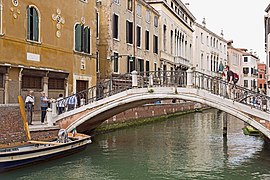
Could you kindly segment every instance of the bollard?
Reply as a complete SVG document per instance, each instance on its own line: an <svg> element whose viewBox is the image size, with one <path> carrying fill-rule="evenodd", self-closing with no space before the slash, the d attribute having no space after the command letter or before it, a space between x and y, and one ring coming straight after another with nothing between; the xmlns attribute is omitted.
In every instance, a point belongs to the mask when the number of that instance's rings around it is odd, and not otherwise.
<svg viewBox="0 0 270 180"><path fill-rule="evenodd" d="M138 80L137 73L138 75L137 70L136 72L135 70L131 72L132 76L132 88L137 88L138 86Z"/></svg>
<svg viewBox="0 0 270 180"><path fill-rule="evenodd" d="M51 102L52 113L52 117L56 117L57 116L57 112L56 101L55 99L52 99Z"/></svg>
<svg viewBox="0 0 270 180"><path fill-rule="evenodd" d="M149 87L153 87L153 76L152 73L149 77Z"/></svg>
<svg viewBox="0 0 270 180"><path fill-rule="evenodd" d="M185 72L187 72L187 88L193 88L194 84L194 73L192 69L189 69Z"/></svg>
<svg viewBox="0 0 270 180"><path fill-rule="evenodd" d="M49 123L46 125L50 126L53 126L53 121L52 114L52 110L53 109L49 108L47 110L47 117L46 115L47 119L47 123Z"/></svg>

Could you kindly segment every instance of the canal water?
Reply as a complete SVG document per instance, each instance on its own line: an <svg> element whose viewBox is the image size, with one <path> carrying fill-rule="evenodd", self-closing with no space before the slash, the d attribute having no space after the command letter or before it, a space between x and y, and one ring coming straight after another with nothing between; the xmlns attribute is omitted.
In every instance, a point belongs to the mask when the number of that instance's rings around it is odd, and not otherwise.
<svg viewBox="0 0 270 180"><path fill-rule="evenodd" d="M171 179L205 179L209 180L228 179L270 179L270 150L265 147L263 140L257 137L247 136L243 135L242 130L244 123L238 119L228 116L228 134L227 139L224 139L222 133L222 115L216 110L211 109L200 113L189 114L179 117L171 118L164 121L117 131L93 137L93 143L87 147L85 151L68 157L39 164L0 174L0 179L19 179L23 180L40 179L83 179L106 180L144 180L152 179L156 180Z"/></svg>

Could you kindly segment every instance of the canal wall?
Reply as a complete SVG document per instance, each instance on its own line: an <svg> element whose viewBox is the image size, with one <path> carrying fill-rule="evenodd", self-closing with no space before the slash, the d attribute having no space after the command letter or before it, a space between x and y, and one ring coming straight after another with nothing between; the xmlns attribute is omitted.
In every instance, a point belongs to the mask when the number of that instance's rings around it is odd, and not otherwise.
<svg viewBox="0 0 270 180"><path fill-rule="evenodd" d="M163 104L149 104L134 108L128 110L118 114L112 117L107 120L97 128L94 132L94 134L99 133L110 131L116 129L137 125L148 123L160 120L171 116L184 114L194 112L197 110L201 110L207 108L208 108L208 106L193 102L186 102L182 100L173 103L170 101L165 101L161 103Z"/></svg>
<svg viewBox="0 0 270 180"><path fill-rule="evenodd" d="M4 104L0 104L0 124L1 122L0 129L0 147L5 147L11 145L18 145L27 141L26 135L24 129L22 118L20 111L19 105L17 104L7 104L9 105ZM49 139L53 137L56 137L59 129L44 129L42 130L34 131L30 133L31 135L31 139L34 140L40 140Z"/></svg>

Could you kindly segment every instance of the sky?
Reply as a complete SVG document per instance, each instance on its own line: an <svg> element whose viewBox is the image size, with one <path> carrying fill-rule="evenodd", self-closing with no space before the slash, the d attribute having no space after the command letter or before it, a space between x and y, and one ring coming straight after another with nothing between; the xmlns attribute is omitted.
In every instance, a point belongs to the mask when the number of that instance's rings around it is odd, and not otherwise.
<svg viewBox="0 0 270 180"><path fill-rule="evenodd" d="M196 19L197 23L201 24L204 17L206 20L206 27L211 31L219 35L220 35L222 28L223 30L225 40L233 40L233 46L236 48L245 48L249 50L249 52L251 48L253 52L256 52L259 57L261 62L266 62L264 31L264 15L266 15L265 10L270 3L270 0L182 0L183 3L189 3L189 9Z"/></svg>

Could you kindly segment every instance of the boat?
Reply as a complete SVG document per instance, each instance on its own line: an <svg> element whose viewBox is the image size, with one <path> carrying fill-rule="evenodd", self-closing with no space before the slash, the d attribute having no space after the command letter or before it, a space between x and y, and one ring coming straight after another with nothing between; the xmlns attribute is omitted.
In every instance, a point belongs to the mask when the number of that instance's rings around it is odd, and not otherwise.
<svg viewBox="0 0 270 180"><path fill-rule="evenodd" d="M67 133L66 130L60 130L58 134L58 138L52 141L28 141L25 145L14 147L4 148L0 149L0 172L6 171L17 168L23 166L28 165L42 161L44 161L69 155L82 150L85 149L88 144L91 143L91 137L87 135L78 133Z"/></svg>
<svg viewBox="0 0 270 180"><path fill-rule="evenodd" d="M243 128L242 129L244 134L246 135L255 136L259 136L260 135L260 131L249 125L248 125Z"/></svg>

